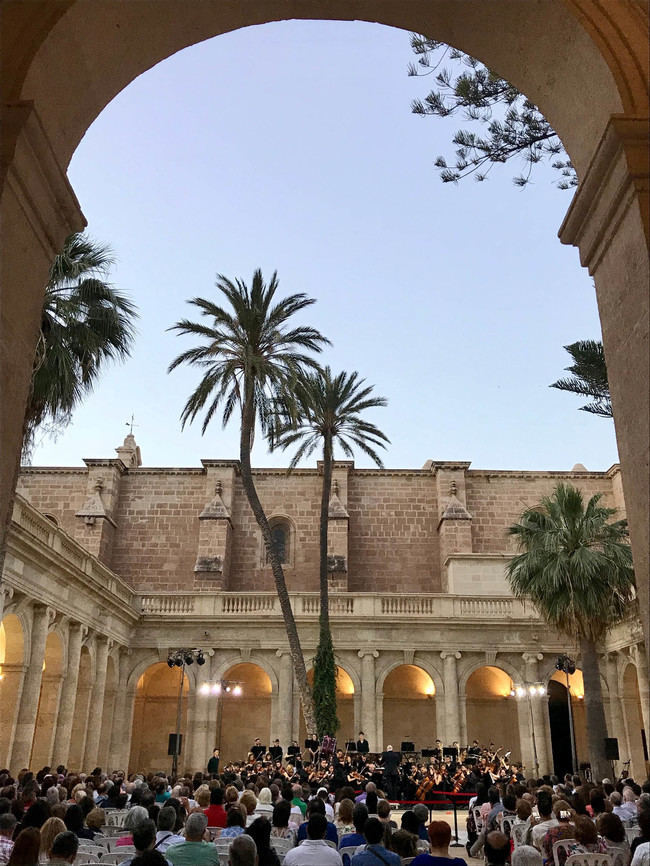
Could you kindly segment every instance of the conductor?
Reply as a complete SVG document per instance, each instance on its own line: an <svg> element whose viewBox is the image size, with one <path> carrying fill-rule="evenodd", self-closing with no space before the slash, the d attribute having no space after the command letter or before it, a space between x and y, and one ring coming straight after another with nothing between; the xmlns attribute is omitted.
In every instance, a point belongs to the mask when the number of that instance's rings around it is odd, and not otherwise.
<svg viewBox="0 0 650 866"><path fill-rule="evenodd" d="M381 757L383 768L383 783L387 794L390 799L396 799L398 796L399 780L399 767L402 757L401 752L394 751L392 745L388 745Z"/></svg>

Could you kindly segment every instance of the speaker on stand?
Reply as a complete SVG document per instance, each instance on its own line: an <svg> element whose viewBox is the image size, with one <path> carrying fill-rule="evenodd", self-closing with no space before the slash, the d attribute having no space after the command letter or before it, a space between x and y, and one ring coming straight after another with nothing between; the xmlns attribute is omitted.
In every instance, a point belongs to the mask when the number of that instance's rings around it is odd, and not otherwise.
<svg viewBox="0 0 650 866"><path fill-rule="evenodd" d="M183 734L170 733L168 736L168 756L177 756L181 754L182 742Z"/></svg>
<svg viewBox="0 0 650 866"><path fill-rule="evenodd" d="M619 756L618 739L614 737L610 738L605 738L605 756L607 760L611 762L612 772L612 779L616 778L614 763L619 760Z"/></svg>

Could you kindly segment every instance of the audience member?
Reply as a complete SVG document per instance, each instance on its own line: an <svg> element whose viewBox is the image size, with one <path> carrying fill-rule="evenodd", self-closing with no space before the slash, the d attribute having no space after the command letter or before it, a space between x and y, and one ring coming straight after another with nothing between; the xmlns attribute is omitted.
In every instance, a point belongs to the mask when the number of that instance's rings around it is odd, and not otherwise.
<svg viewBox="0 0 650 866"><path fill-rule="evenodd" d="M167 859L175 866L219 866L219 857L215 846L205 841L204 837L208 824L206 815L202 812L193 812L188 816L185 826L185 842L169 846L166 852Z"/></svg>
<svg viewBox="0 0 650 866"><path fill-rule="evenodd" d="M38 863L40 848L40 832L38 828L34 827L27 827L19 833L7 862L7 866L34 866Z"/></svg>
<svg viewBox="0 0 650 866"><path fill-rule="evenodd" d="M71 831L66 831L57 835L52 844L52 851L49 862L49 866L63 866L74 863L78 851L79 845L78 837Z"/></svg>
<svg viewBox="0 0 650 866"><path fill-rule="evenodd" d="M306 829L306 837L302 844L286 853L284 860L284 866L342 866L341 856L335 849L327 845L325 838L329 826L334 826L329 824L323 811L316 810L311 812Z"/></svg>
<svg viewBox="0 0 650 866"><path fill-rule="evenodd" d="M0 815L0 865L4 866L8 861L14 846L13 837L17 821L16 816L12 813L4 810ZM7 808L10 802L7 801Z"/></svg>
<svg viewBox="0 0 650 866"><path fill-rule="evenodd" d="M43 864L48 862L51 855L52 846L55 838L61 833L66 832L66 826L62 819L55 817L50 817L42 826L40 832L40 848L39 863Z"/></svg>
<svg viewBox="0 0 650 866"><path fill-rule="evenodd" d="M253 838L256 846L258 856L259 866L280 866L280 861L278 856L272 848L270 843L271 833L271 825L268 819L264 816L260 816L251 823L245 832Z"/></svg>
<svg viewBox="0 0 650 866"><path fill-rule="evenodd" d="M432 821L429 825L427 830L430 847L430 853L421 853L415 858L413 866L464 866L465 861L461 858L451 857L449 853L449 846L451 842L451 826L445 821Z"/></svg>
<svg viewBox="0 0 650 866"><path fill-rule="evenodd" d="M258 857L255 843L250 836L245 834L239 836L234 839L229 848L228 857L228 862L229 866L258 866Z"/></svg>

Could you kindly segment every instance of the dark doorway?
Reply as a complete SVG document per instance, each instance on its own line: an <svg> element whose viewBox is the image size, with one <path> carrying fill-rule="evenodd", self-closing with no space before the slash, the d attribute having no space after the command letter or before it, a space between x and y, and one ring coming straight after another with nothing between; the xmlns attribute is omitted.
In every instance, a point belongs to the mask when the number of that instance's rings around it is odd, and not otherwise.
<svg viewBox="0 0 650 866"><path fill-rule="evenodd" d="M566 773L572 773L569 715L568 711L566 687L555 680L550 680L548 690L549 700L548 704L552 746L554 773L560 778Z"/></svg>

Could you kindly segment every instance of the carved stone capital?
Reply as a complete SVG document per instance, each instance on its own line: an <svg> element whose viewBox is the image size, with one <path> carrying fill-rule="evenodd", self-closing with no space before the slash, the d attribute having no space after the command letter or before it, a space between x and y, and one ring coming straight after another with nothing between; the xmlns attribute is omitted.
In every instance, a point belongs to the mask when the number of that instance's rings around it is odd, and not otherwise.
<svg viewBox="0 0 650 866"><path fill-rule="evenodd" d="M440 653L440 657L443 661L448 658L453 658L457 660L460 660L463 654L459 651L443 651Z"/></svg>
<svg viewBox="0 0 650 866"><path fill-rule="evenodd" d="M379 656L379 651L372 649L360 649L357 654L360 659L362 659L366 656L371 656L376 660Z"/></svg>

